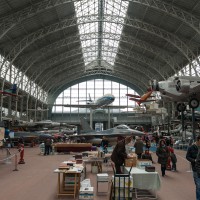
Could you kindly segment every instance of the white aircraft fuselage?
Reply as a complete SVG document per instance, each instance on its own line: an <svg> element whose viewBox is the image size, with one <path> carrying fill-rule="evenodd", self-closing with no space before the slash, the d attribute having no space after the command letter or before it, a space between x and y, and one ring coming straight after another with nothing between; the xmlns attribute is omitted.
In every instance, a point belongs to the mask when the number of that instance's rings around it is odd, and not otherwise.
<svg viewBox="0 0 200 200"><path fill-rule="evenodd" d="M96 108L98 108L106 106L114 102L115 98L114 95L110 94L105 94L107 95L103 95L103 96L99 98L95 101L92 103L89 104L96 106Z"/></svg>
<svg viewBox="0 0 200 200"><path fill-rule="evenodd" d="M180 102L188 102L193 98L197 98L195 99L200 100L200 78L198 79L195 77L172 77L165 81L161 81L157 83L157 89L161 94L164 100Z"/></svg>

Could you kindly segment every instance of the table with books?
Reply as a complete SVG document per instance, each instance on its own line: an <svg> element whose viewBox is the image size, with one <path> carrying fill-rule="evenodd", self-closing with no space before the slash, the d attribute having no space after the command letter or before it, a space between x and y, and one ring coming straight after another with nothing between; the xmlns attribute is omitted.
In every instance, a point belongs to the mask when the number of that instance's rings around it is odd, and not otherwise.
<svg viewBox="0 0 200 200"><path fill-rule="evenodd" d="M58 181L57 179L58 185L57 196L67 196L69 195L74 196L75 199L77 194L80 188L81 174L83 173L84 169L83 165L81 164L76 164L76 161L65 161L61 163L60 164L58 168L54 170L55 171L53 172L58 174Z"/></svg>

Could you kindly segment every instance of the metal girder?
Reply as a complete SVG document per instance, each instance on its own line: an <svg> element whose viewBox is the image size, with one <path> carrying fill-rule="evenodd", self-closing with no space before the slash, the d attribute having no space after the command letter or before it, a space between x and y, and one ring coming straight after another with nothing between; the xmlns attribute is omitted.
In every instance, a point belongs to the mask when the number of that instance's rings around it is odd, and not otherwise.
<svg viewBox="0 0 200 200"><path fill-rule="evenodd" d="M179 65L177 63L176 59L172 57L171 56L168 52L154 45L144 41L140 40L135 37L129 36L127 36L123 34L121 36L121 41L126 43L132 46L136 46L150 52L158 57L167 63L167 66L171 68L174 73L181 69Z"/></svg>
<svg viewBox="0 0 200 200"><path fill-rule="evenodd" d="M71 26L75 26L76 24L76 18L74 17L69 18L71 19L66 19L59 22L45 27L38 30L37 31L30 34L25 37L16 45L15 46L9 53L4 60L9 60L11 65L14 61L21 52L22 54L22 51L37 40L42 38L50 34L66 28ZM1 69L5 62L5 61L1 64Z"/></svg>
<svg viewBox="0 0 200 200"><path fill-rule="evenodd" d="M33 66L34 62L35 62L48 52L56 50L58 48L69 45L70 44L79 41L79 36L73 36L71 39L71 37L63 39L51 44L46 46L32 54L32 55L25 60L25 57L24 60L23 58L24 62L21 66L22 66L21 69L24 73L24 74ZM144 49L144 50L149 51L154 54L155 54L170 65L173 69L174 71L175 69L177 70L173 72L176 72L180 66L176 63L176 60L169 55L168 52L165 51L159 48L148 43L137 39L133 37L122 36L121 40L122 42L126 42L132 45L134 45ZM82 38L87 39L88 39L92 38L96 36L96 33L90 33L92 34L87 34ZM116 37L114 35L112 38L112 34L109 34L110 39L112 39ZM166 74L167 78L169 77ZM16 78L18 75L17 73Z"/></svg>
<svg viewBox="0 0 200 200"><path fill-rule="evenodd" d="M67 63L61 64L63 65L58 66L52 70L49 69L49 71L47 70L42 73L42 74L37 72L37 77L33 80L36 81L38 79L40 79L39 85L43 84L42 85L42 88L49 80L50 79L55 76L55 74L61 73L65 70L70 70L70 69L74 70L73 67L79 65L84 65L82 59L76 59L77 62L73 61L71 61ZM137 65L138 68L135 68L131 63L124 59L122 59L121 64L126 64L128 67L140 72L141 72L141 66ZM156 77L151 72L151 71L144 68L143 76L147 76L148 80L149 80ZM115 68L117 67L113 67L113 70L117 69ZM124 68L124 71L126 71L126 68ZM49 68L48 64L47 67ZM117 62L120 63L120 61ZM51 65L50 67L52 67ZM38 75L39 73L39 77Z"/></svg>
<svg viewBox="0 0 200 200"><path fill-rule="evenodd" d="M199 60L189 47L176 36L175 35L168 32L155 26L149 24L137 19L132 19L128 17L127 17L123 20L125 20L125 24L128 26L134 27L145 31L155 35L165 40L178 49L187 59L192 66L195 71L197 76L199 75L196 70L196 65L195 67L192 61L196 60L198 64L200 63Z"/></svg>
<svg viewBox="0 0 200 200"><path fill-rule="evenodd" d="M65 26L66 29L66 27L74 25L74 21L77 21L72 19L70 20L63 20L62 23L57 23L47 27L43 29L41 29L31 34L26 37L18 44L14 47L14 48L6 58L9 59L13 58L11 62L11 64L20 53L21 52L29 45L33 43L34 41L43 37L49 34L58 30L62 30ZM176 44L180 46L178 46L174 45L180 50L182 50L182 51L187 58L189 59L189 55L190 57L192 53L190 49L188 49L186 45L179 40L177 41L175 36L172 37L172 34L169 34L162 30L158 29L158 28L142 22L138 20L127 19L126 17L126 23L130 26L136 27L152 33L155 34L160 37L162 36L163 39L165 39L172 44ZM111 16L108 16L108 17L105 21L111 18L109 17ZM184 46L184 49L181 49L182 46ZM88 19L87 16L86 19Z"/></svg>
<svg viewBox="0 0 200 200"><path fill-rule="evenodd" d="M199 19L195 16L188 12L183 10L180 8L176 7L171 4L169 4L161 0L124 0L122 1L127 1L129 2L141 4L149 7L163 12L168 15L170 15L179 20L183 22L193 29L194 30L199 34L200 34L200 32Z"/></svg>
<svg viewBox="0 0 200 200"><path fill-rule="evenodd" d="M109 71L98 70L98 68L95 69L97 70L86 71L78 69L77 71L73 71L72 73L68 73L67 76L64 76L62 75L54 77L55 78L58 80L62 80L64 78L65 80L69 78L69 81L75 73L75 75L78 75L84 76L87 75L102 74L111 75L115 75L112 73L107 72ZM115 73L118 72L119 72L120 76L121 77L123 73L126 80L129 76L132 81L134 77L137 81L137 83L141 83L140 82L145 86L145 88L148 86L147 79L142 80L144 79L142 78L138 78L138 76L130 76L129 74L127 75L124 71L123 69L122 71L116 70ZM55 80L51 80L52 83L55 83L50 85L52 86L50 87L57 87L59 83L60 82L55 82ZM132 74L134 75L137 73Z"/></svg>
<svg viewBox="0 0 200 200"><path fill-rule="evenodd" d="M180 70L180 66L177 64L176 60L169 55L167 51L164 51L164 50L153 45L138 39L134 37L122 35L121 40L123 42L133 45L140 47L138 48L143 48L144 50L149 51L159 57L169 65L175 73L179 70ZM47 53L47 52L56 50L58 48L69 45L70 44L75 43L80 41L80 39L79 35L76 35L71 37L60 40L44 47L38 51L37 50L34 54L33 52L30 57L26 58L26 59L22 57L24 61L21 65L22 67L18 69L23 70L25 74L30 68L31 68L34 63L35 62ZM92 34L86 34L81 36L82 40L87 40L97 38L97 33L90 33ZM120 39L120 35L116 34L104 33L104 37L110 39L116 39L116 38ZM18 73L16 76L17 77Z"/></svg>
<svg viewBox="0 0 200 200"><path fill-rule="evenodd" d="M77 0L54 0L56 1L48 0L44 0L37 3L35 3L21 10L1 18L0 21L1 21L0 26L0 39L13 27L18 23L20 23L27 18L31 17L38 14L39 13L57 6L64 4L79 1ZM181 9L160 0L127 0L127 1L144 5L156 9L174 17L182 21L192 28L193 29L200 35L199 19L195 16Z"/></svg>
<svg viewBox="0 0 200 200"><path fill-rule="evenodd" d="M46 52L54 50L63 46L65 46L71 44L71 42L76 42L76 39L78 39L78 36L75 36L71 39L69 38L58 41L47 46L41 49L34 54L32 54L32 56L26 60L25 60L24 64L27 64L28 66L25 65L25 67L22 65L25 69L24 74L30 68L31 68L35 61L36 62L41 56L45 55ZM128 44L136 45L145 49L145 50L152 51L150 52L157 54L155 55L161 54L163 59L164 60L173 65L177 65L173 58L166 52L163 50L159 48L157 48L145 42L138 40L135 38L129 37L125 37L127 38L122 37L122 39L126 39L121 41L125 41L130 43ZM46 68L42 67L41 66L41 71L42 69L44 70ZM90 37L90 34L87 36ZM75 41L72 39L75 38ZM52 60L51 62L53 62ZM38 73L37 74L38 76ZM16 76L17 78L17 75Z"/></svg>
<svg viewBox="0 0 200 200"><path fill-rule="evenodd" d="M62 84L66 84L66 79L70 82L76 79L80 79L81 77L90 76L96 74L102 75L102 71L97 70L99 71L87 72L86 74L84 70L79 70L79 74L73 71L72 73L68 73L68 76L62 77L57 79L60 81L56 84L52 84L50 88L49 87L49 91L52 90L54 91L51 93L52 97L61 86L62 88ZM145 91L147 85L145 83L138 79L138 76L135 76L135 73L134 76L125 75L122 79L126 80L126 81L130 78L131 81L128 82L133 83L138 86L137 87L141 88L142 91ZM123 72L124 73L123 69L122 71L119 71L116 77L122 77ZM139 82L142 83L143 86L141 86L141 84L138 84ZM133 80L136 80L136 82L135 84ZM111 75L114 76L116 75ZM146 81L145 79L144 81Z"/></svg>
<svg viewBox="0 0 200 200"><path fill-rule="evenodd" d="M37 66L34 66L34 70L37 70L37 77L34 78L34 82L37 82L37 79L42 79L41 76L43 77L47 72L48 74L48 70L52 70L50 69L53 68L53 65L63 60L65 60L71 57L72 56L76 56L80 54L81 52L81 47L79 47L79 48L71 50L71 51L63 53L44 62L40 65L36 67ZM161 78L165 78L164 77L160 72L162 70L158 69L160 68L157 63L154 68L154 62L150 59L144 58L139 54L130 52L125 49L119 48L118 53L119 54L123 55L128 57L135 58L140 61L143 62L149 66L150 70L148 70L150 74L151 69L154 72L149 75L153 78L157 77L154 75L158 74ZM90 47L82 49L82 52L93 52L96 48L96 46L90 46ZM113 47L108 46L104 46L104 51L106 50L109 52L114 52L113 49ZM128 66L131 67L131 65L129 61L123 59ZM117 48L114 47L115 53L117 53ZM89 48L90 51L87 51L87 49ZM143 69L145 70L149 69L147 68Z"/></svg>
<svg viewBox="0 0 200 200"><path fill-rule="evenodd" d="M55 1L49 0L43 0L26 7L25 8L4 17L0 18L0 40L1 40L3 36L15 26L19 23L20 23L24 20L38 14L39 13L43 12L46 10L51 9L57 6L77 1L79 0L53 0Z"/></svg>
<svg viewBox="0 0 200 200"><path fill-rule="evenodd" d="M159 63L138 53L134 52L129 51L131 50L124 49L120 47L118 50L118 54L120 54L132 59L138 61L145 63L149 68L153 70L154 74L154 75L152 74L154 77L155 75L155 74L159 74L160 77L164 79L166 78L164 77L168 77L167 76L164 71L163 66L161 67ZM118 60L122 59L120 58L121 59L116 59L115 62Z"/></svg>
<svg viewBox="0 0 200 200"><path fill-rule="evenodd" d="M121 69L122 67L120 67L120 66L124 66L123 67L123 72L124 71L128 74L136 73L134 72L137 71L141 73L142 74L144 75L141 75L147 77L147 81L148 80L156 79L157 80L155 76L156 75L154 75L143 66L141 66L137 64L131 63L127 61L124 59L122 60L118 60L120 61L115 63L119 65L119 66L116 66L115 65L114 71L115 73L115 70Z"/></svg>
<svg viewBox="0 0 200 200"><path fill-rule="evenodd" d="M191 50L187 47L187 45L182 42L179 38L172 34L159 28L143 22L139 20L129 18L129 17L124 18L117 16L110 15L106 15L105 17L104 15L104 21L108 21L114 23L120 23L124 24L123 21L128 26L134 27L145 31L155 35L167 41L177 48L188 60L193 66L192 62L195 58L195 56ZM68 27L76 25L77 18L73 17L70 19L66 19L59 22L43 28L36 31L28 35L15 46L6 57L6 60L9 60L12 64L13 62L20 53L27 47L38 39L42 39L41 38L46 36L49 34ZM88 23L98 21L95 14L90 16L84 16L79 19L81 24L82 23ZM3 62L1 66L2 69L2 67L5 62Z"/></svg>

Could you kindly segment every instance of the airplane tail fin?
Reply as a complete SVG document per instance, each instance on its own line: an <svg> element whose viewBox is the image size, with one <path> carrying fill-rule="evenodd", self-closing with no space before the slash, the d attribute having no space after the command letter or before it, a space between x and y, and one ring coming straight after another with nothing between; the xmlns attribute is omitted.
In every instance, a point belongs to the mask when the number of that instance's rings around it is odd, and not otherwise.
<svg viewBox="0 0 200 200"><path fill-rule="evenodd" d="M11 88L12 94L16 94L17 90L17 84L13 84Z"/></svg>
<svg viewBox="0 0 200 200"><path fill-rule="evenodd" d="M93 130L88 123L86 119L87 118L80 118L80 119L82 130L81 132L89 132L93 131Z"/></svg>

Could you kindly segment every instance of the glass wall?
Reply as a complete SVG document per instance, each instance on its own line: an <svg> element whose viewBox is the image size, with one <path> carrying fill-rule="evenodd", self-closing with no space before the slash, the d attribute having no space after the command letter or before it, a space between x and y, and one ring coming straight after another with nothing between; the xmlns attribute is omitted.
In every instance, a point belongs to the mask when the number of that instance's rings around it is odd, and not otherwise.
<svg viewBox="0 0 200 200"><path fill-rule="evenodd" d="M84 105L91 102L96 100L106 94L111 94L115 96L115 99L112 105L117 106L123 106L126 108L122 109L113 109L117 112L119 112L132 111L135 106L137 106L135 101L130 101L126 95L127 93L134 94L138 95L135 91L128 87L119 83L113 81L102 79L95 79L93 80L85 81L70 87L61 93L58 97L55 102L55 104L59 104L80 105ZM86 109L82 109L77 107L72 107L54 106L53 109L53 113L57 113L78 112L86 112ZM131 108L127 108L128 105Z"/></svg>

